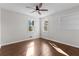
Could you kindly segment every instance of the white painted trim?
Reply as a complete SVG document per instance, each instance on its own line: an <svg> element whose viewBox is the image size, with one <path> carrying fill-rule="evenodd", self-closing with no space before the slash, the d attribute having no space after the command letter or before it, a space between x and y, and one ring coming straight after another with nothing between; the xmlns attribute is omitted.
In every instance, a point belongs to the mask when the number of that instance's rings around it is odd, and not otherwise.
<svg viewBox="0 0 79 59"><path fill-rule="evenodd" d="M1 44L0 47L1 49Z"/></svg>
<svg viewBox="0 0 79 59"><path fill-rule="evenodd" d="M18 43L23 41L32 40L40 37L38 36L31 38L26 38L26 39L13 42L1 44L1 46L10 45L11 44Z"/></svg>
<svg viewBox="0 0 79 59"><path fill-rule="evenodd" d="M41 38L48 39L49 39L48 36L41 36Z"/></svg>
<svg viewBox="0 0 79 59"><path fill-rule="evenodd" d="M50 40L56 42L60 43L71 46L78 48L79 48L79 46L70 44L68 43L56 40L54 38L42 37L40 38L42 38ZM37 36L36 37L24 39L25 40L21 40L13 42L1 44L0 47L0 49L2 45L3 46L16 43L24 41L31 40L38 38L39 38L41 37Z"/></svg>
<svg viewBox="0 0 79 59"><path fill-rule="evenodd" d="M53 38L42 37L42 38L50 40L56 42L63 44L74 47L79 48L79 46L70 44L68 43L56 40Z"/></svg>

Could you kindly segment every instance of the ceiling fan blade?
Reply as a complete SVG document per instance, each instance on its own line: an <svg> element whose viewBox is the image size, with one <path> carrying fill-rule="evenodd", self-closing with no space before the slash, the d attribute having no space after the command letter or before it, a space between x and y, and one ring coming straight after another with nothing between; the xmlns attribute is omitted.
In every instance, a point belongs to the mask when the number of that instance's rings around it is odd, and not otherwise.
<svg viewBox="0 0 79 59"><path fill-rule="evenodd" d="M28 7L25 8L33 9L36 10L34 8L26 6Z"/></svg>
<svg viewBox="0 0 79 59"><path fill-rule="evenodd" d="M41 8L42 7L42 3L39 3L38 7Z"/></svg>
<svg viewBox="0 0 79 59"><path fill-rule="evenodd" d="M41 9L38 11L48 11L48 9Z"/></svg>
<svg viewBox="0 0 79 59"><path fill-rule="evenodd" d="M40 11L38 11L38 15L39 13L41 15Z"/></svg>
<svg viewBox="0 0 79 59"><path fill-rule="evenodd" d="M33 13L37 10L35 10L30 13Z"/></svg>

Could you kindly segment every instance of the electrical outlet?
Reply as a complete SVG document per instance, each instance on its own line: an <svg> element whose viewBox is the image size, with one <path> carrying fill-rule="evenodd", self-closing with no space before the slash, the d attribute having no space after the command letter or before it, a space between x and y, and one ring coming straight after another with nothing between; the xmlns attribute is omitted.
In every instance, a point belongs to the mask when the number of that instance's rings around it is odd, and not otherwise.
<svg viewBox="0 0 79 59"><path fill-rule="evenodd" d="M28 36L31 38L32 38L32 36Z"/></svg>

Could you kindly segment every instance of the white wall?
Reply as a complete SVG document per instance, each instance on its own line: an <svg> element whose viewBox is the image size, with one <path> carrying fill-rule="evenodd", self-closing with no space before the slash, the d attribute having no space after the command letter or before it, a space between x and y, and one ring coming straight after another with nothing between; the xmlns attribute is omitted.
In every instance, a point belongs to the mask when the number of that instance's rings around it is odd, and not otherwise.
<svg viewBox="0 0 79 59"><path fill-rule="evenodd" d="M1 47L1 7L0 9L0 49Z"/></svg>
<svg viewBox="0 0 79 59"><path fill-rule="evenodd" d="M2 34L1 44L4 45L16 42L26 40L28 40L29 36L32 35L33 37L37 35L38 35L38 30L37 32L35 28L35 32L30 33L32 34L28 34L29 33L28 30L28 19L35 19L26 15L15 12L3 9L1 9L1 21L2 19L1 23L2 29L1 27L2 32L1 30ZM38 24L34 27L38 27L40 25ZM37 23L36 20L35 23Z"/></svg>
<svg viewBox="0 0 79 59"><path fill-rule="evenodd" d="M78 6L76 7L71 9L56 13L57 14L50 15L46 17L49 21L49 24L48 27L49 25L48 30L49 28L47 35L49 39L55 41L69 45L74 46L79 48L79 7ZM42 34L44 38L46 35L43 31ZM42 18L42 20L43 20L43 19ZM44 34L45 34L45 35L44 36Z"/></svg>

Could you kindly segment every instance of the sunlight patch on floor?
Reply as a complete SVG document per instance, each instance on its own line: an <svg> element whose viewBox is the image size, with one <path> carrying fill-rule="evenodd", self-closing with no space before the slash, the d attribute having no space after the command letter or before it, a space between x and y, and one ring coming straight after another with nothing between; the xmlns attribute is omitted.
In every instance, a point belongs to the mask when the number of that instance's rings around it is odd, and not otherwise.
<svg viewBox="0 0 79 59"><path fill-rule="evenodd" d="M34 42L33 41L29 43L27 47L26 55L29 56L34 56L34 52L35 54L34 49L35 51L34 46Z"/></svg>
<svg viewBox="0 0 79 59"><path fill-rule="evenodd" d="M48 44L44 43L42 43L42 56L48 56L52 55L50 47L49 48Z"/></svg>
<svg viewBox="0 0 79 59"><path fill-rule="evenodd" d="M54 49L60 53L65 55L68 56L69 56L69 55L57 46L56 45L49 42L49 43Z"/></svg>

